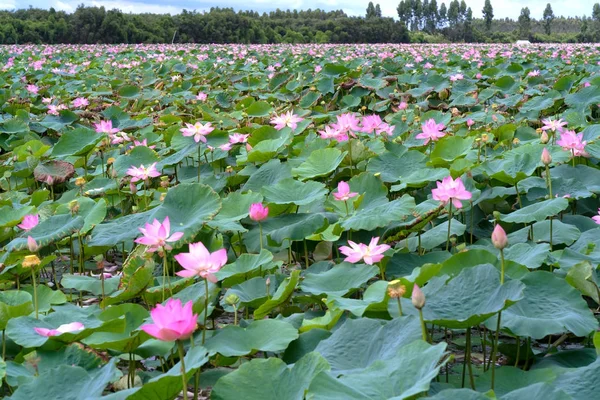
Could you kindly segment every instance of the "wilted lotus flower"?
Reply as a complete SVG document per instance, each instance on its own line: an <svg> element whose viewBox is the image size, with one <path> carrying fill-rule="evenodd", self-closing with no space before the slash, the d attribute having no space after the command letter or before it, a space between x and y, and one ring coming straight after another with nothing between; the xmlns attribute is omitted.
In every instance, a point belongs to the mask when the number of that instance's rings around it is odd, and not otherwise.
<svg viewBox="0 0 600 400"><path fill-rule="evenodd" d="M146 324L139 327L144 331L150 335L162 341L173 341L186 339L190 337L197 328L197 321L198 315L194 314L192 309L193 303L191 300L182 307L181 300L170 298L165 305L159 304L151 311L151 316L154 324Z"/></svg>

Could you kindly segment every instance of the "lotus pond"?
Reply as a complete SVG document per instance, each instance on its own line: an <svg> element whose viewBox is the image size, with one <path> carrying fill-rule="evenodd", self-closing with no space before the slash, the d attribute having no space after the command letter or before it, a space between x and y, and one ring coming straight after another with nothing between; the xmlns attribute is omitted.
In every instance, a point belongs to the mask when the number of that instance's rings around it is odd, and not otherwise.
<svg viewBox="0 0 600 400"><path fill-rule="evenodd" d="M204 45L72 46L2 46L0 82L0 324L2 347L0 396L12 399L313 399L593 399L600 393L600 336L598 332L600 224L600 50L591 44L514 47L510 45L364 45L208 46Z"/></svg>

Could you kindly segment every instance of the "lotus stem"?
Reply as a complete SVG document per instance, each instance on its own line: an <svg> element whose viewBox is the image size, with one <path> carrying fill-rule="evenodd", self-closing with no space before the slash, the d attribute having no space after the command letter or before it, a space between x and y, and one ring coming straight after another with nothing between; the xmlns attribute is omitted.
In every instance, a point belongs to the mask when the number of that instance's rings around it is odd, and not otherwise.
<svg viewBox="0 0 600 400"><path fill-rule="evenodd" d="M514 187L515 187L517 199L518 200L519 208L523 208L522 203L517 183L515 183Z"/></svg>
<svg viewBox="0 0 600 400"><path fill-rule="evenodd" d="M466 336L467 344L466 342L467 351L466 355L465 355L467 359L467 364L469 375L470 385L472 390L475 390L474 378L472 369L471 358L471 349L472 345L471 340L471 328L470 326L467 330L467 338Z"/></svg>
<svg viewBox="0 0 600 400"><path fill-rule="evenodd" d="M33 293L34 303L35 313L35 317L37 320L39 316L38 307L38 298L37 294L36 277L36 272L35 267L36 266L32 267L32 277Z"/></svg>
<svg viewBox="0 0 600 400"><path fill-rule="evenodd" d="M263 231L261 222L259 222L259 231L260 249L262 253L263 247Z"/></svg>
<svg viewBox="0 0 600 400"><path fill-rule="evenodd" d="M499 334L501 323L501 310L498 314L497 325L496 329L494 342L492 352L492 362L491 369L492 367L491 378L491 389L494 390L495 384L495 373L497 357L498 346L499 338Z"/></svg>
<svg viewBox="0 0 600 400"><path fill-rule="evenodd" d="M516 338L516 348L517 346L516 355L516 359L514 367L517 368L519 363L520 353L520 338L518 335Z"/></svg>
<svg viewBox="0 0 600 400"><path fill-rule="evenodd" d="M500 249L501 265L501 273L500 282L502 286L504 284L505 270L505 261L504 256L503 249Z"/></svg>
<svg viewBox="0 0 600 400"><path fill-rule="evenodd" d="M448 225L447 236L446 251L450 250L449 249L450 239L451 229L452 211L452 202L449 203L449 208Z"/></svg>
<svg viewBox="0 0 600 400"><path fill-rule="evenodd" d="M201 156L201 147L202 146L198 145L198 163L197 176L197 180L198 184L200 182L201 168L201 160L200 162Z"/></svg>
<svg viewBox="0 0 600 400"><path fill-rule="evenodd" d="M209 292L208 279L205 279L205 291L204 312L203 330L202 335L202 345L204 345L205 341L207 325L208 307Z"/></svg>
<svg viewBox="0 0 600 400"><path fill-rule="evenodd" d="M423 315L422 309L418 309L419 313L420 323L421 323L422 337L423 341L428 342L428 338L426 325L424 320Z"/></svg>
<svg viewBox="0 0 600 400"><path fill-rule="evenodd" d="M385 273L384 269L383 264L384 263L380 262L378 264L380 272L381 279L385 281Z"/></svg>
<svg viewBox="0 0 600 400"><path fill-rule="evenodd" d="M184 350L183 343L181 340L177 340L178 350L180 358L181 366L182 381L182 385L183 399L186 400L188 399L187 394L187 382L185 365L184 358L185 354Z"/></svg>
<svg viewBox="0 0 600 400"><path fill-rule="evenodd" d="M403 314L402 308L401 301L400 297L397 297L397 299L399 315L401 317Z"/></svg>
<svg viewBox="0 0 600 400"><path fill-rule="evenodd" d="M103 310L105 309L105 289L104 268L102 268L100 272L101 285L102 299L101 305Z"/></svg>
<svg viewBox="0 0 600 400"><path fill-rule="evenodd" d="M347 200L344 201L346 211L346 215L348 218L349 214L349 209L348 205Z"/></svg>
<svg viewBox="0 0 600 400"><path fill-rule="evenodd" d="M350 174L351 178L354 174L353 173L353 155L352 151L351 138L349 138L348 141L349 154L350 168Z"/></svg>

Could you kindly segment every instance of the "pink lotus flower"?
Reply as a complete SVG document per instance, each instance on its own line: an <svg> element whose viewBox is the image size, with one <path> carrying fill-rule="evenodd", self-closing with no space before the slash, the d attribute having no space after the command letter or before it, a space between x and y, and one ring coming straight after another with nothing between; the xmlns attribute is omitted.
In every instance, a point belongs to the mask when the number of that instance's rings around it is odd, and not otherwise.
<svg viewBox="0 0 600 400"><path fill-rule="evenodd" d="M141 244L150 247L146 250L149 252L154 252L160 249L169 250L173 248L167 244L178 241L183 236L183 232L175 232L170 236L170 221L168 215L161 224L156 218L151 225L146 223L144 228L138 228L143 235L144 236L135 240L135 243Z"/></svg>
<svg viewBox="0 0 600 400"><path fill-rule="evenodd" d="M31 85L27 85L26 88L27 91L32 94L37 94L40 88L33 84L29 84Z"/></svg>
<svg viewBox="0 0 600 400"><path fill-rule="evenodd" d="M338 141L339 142L343 142L348 140L348 135L342 132L341 132L334 127L332 126L325 126L324 130L317 131L322 139L334 139Z"/></svg>
<svg viewBox="0 0 600 400"><path fill-rule="evenodd" d="M204 144L207 142L205 136L211 133L215 128L209 122L204 125L198 121L193 125L186 122L186 128L179 129L185 137L194 136L194 141L198 144L201 140Z"/></svg>
<svg viewBox="0 0 600 400"><path fill-rule="evenodd" d="M350 113L343 113L345 114L338 115L336 123L332 124L332 127L338 131L338 132L348 134L355 137L354 132L360 132L361 129L359 125L360 121L354 114Z"/></svg>
<svg viewBox="0 0 600 400"><path fill-rule="evenodd" d="M571 152L573 156L580 156L589 157L589 154L585 151L585 147L588 142L583 140L583 133L578 134L573 131L568 130L561 133L559 140L556 141L556 144L560 145L564 150Z"/></svg>
<svg viewBox="0 0 600 400"><path fill-rule="evenodd" d="M432 118L425 122L422 126L422 132L415 136L418 139L423 139L425 140L424 144L427 145L431 139L431 141L436 141L445 136L446 134L445 132L441 132L445 129L445 124L439 124Z"/></svg>
<svg viewBox="0 0 600 400"><path fill-rule="evenodd" d="M555 120L547 119L542 119L543 127L541 128L543 131L550 130L554 132L558 131L562 133L564 131L564 127L567 125L567 121L562 121L562 119Z"/></svg>
<svg viewBox="0 0 600 400"><path fill-rule="evenodd" d="M469 128L475 124L475 123L472 119L468 119L466 123Z"/></svg>
<svg viewBox="0 0 600 400"><path fill-rule="evenodd" d="M358 195L358 193L356 192L350 192L350 189L349 184L343 181L339 181L337 188L337 193L333 193L334 198L339 201L346 201Z"/></svg>
<svg viewBox="0 0 600 400"><path fill-rule="evenodd" d="M530 71L528 74L529 77L536 77L540 75L540 71L538 70L532 70L534 71Z"/></svg>
<svg viewBox="0 0 600 400"><path fill-rule="evenodd" d="M294 111L289 111L277 116L277 115L271 119L270 123L274 125L275 129L280 130L287 126L293 130L297 128L298 123L305 120L292 112Z"/></svg>
<svg viewBox="0 0 600 400"><path fill-rule="evenodd" d="M362 131L366 133L371 134L375 133L376 135L380 135L384 133L391 137L393 134L394 127L387 124L387 123L383 122L381 118L377 115L363 116L362 123L363 126Z"/></svg>
<svg viewBox="0 0 600 400"><path fill-rule="evenodd" d="M72 103L75 108L80 108L85 107L89 105L89 101L85 98L81 97L74 99L73 103Z"/></svg>
<svg viewBox="0 0 600 400"><path fill-rule="evenodd" d="M157 177L161 175L159 171L156 168L156 162L146 168L143 164L139 167L131 166L126 172L126 174L132 177L131 182L134 183L141 180L145 180L151 178Z"/></svg>
<svg viewBox="0 0 600 400"><path fill-rule="evenodd" d="M432 195L433 199L440 201L445 204L452 200L452 203L457 209L462 208L462 204L460 200L468 200L472 198L472 194L468 191L466 189L460 177L455 180L450 176L449 176L440 181L436 181L437 188L432 190Z"/></svg>
<svg viewBox="0 0 600 400"><path fill-rule="evenodd" d="M267 219L269 211L269 208L265 206L264 207L262 203L252 203L249 209L249 217L253 220L257 222L263 221L263 220Z"/></svg>
<svg viewBox="0 0 600 400"><path fill-rule="evenodd" d="M144 324L139 328L150 335L162 341L170 341L183 340L189 338L197 328L197 321L198 315L192 312L193 303L190 299L182 308L181 300L170 298L165 305L159 304L150 312L153 324Z"/></svg>
<svg viewBox="0 0 600 400"><path fill-rule="evenodd" d="M450 76L450 81L456 81L464 79L464 75L460 73L455 74Z"/></svg>
<svg viewBox="0 0 600 400"><path fill-rule="evenodd" d="M112 122L113 121L110 120L106 121L101 121L98 123L94 124L96 132L99 133L108 133L110 134L119 132L119 128L113 128Z"/></svg>
<svg viewBox="0 0 600 400"><path fill-rule="evenodd" d="M182 253L175 255L175 258L184 269L185 270L175 273L179 276L187 278L199 275L200 276L214 283L218 281L214 274L218 272L227 261L227 251L223 248L212 253L211 254L201 241L197 243L190 243L189 247L190 253Z"/></svg>
<svg viewBox="0 0 600 400"><path fill-rule="evenodd" d="M408 108L408 103L405 101L401 101L399 105L398 104L398 109L400 110L404 110Z"/></svg>
<svg viewBox="0 0 600 400"><path fill-rule="evenodd" d="M196 97L196 99L203 102L204 100L205 102L207 98L207 94L203 92L199 92Z"/></svg>
<svg viewBox="0 0 600 400"><path fill-rule="evenodd" d="M129 149L133 149L133 148L141 146L143 147L147 147L151 149L153 149L157 146L153 145L148 146L147 139L143 139L141 142L137 140L135 140L133 141L133 145L129 146Z"/></svg>
<svg viewBox="0 0 600 400"><path fill-rule="evenodd" d="M29 214L24 217L21 223L17 225L20 228L26 231L28 231L38 225L39 221L39 216L36 214Z"/></svg>
<svg viewBox="0 0 600 400"><path fill-rule="evenodd" d="M598 210L598 215L592 217L593 220L598 224L600 224L600 207Z"/></svg>
<svg viewBox="0 0 600 400"><path fill-rule="evenodd" d="M380 261L384 257L383 253L391 247L385 244L381 245L377 245L379 237L373 237L368 246L362 243L358 244L350 240L347 242L351 247L341 246L338 250L347 257L343 260L352 263L358 262L362 259L366 264L371 265Z"/></svg>
<svg viewBox="0 0 600 400"><path fill-rule="evenodd" d="M79 322L72 322L72 323L60 325L57 329L51 329L36 327L34 327L35 332L42 336L48 337L60 335L64 333L73 333L78 332L84 329L84 325Z"/></svg>
<svg viewBox="0 0 600 400"><path fill-rule="evenodd" d="M229 143L231 144L246 143L249 136L249 134L246 134L234 133L229 135Z"/></svg>

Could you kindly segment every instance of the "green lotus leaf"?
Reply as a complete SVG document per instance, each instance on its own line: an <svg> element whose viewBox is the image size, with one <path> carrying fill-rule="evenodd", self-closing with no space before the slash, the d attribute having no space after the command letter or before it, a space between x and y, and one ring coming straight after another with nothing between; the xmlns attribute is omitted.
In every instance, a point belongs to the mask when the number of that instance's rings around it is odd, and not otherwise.
<svg viewBox="0 0 600 400"><path fill-rule="evenodd" d="M230 325L218 331L216 334L206 341L205 347L210 351L229 357L234 356L242 356L250 354L256 351L281 352L286 349L290 342L298 338L298 333L297 329L287 322L267 319L254 321L244 328L237 326Z"/></svg>
<svg viewBox="0 0 600 400"><path fill-rule="evenodd" d="M241 384L244 388L244 398L248 400L270 400L291 399L302 399L305 393L314 377L323 371L327 371L329 366L323 357L316 352L312 352L303 357L290 367L278 358L254 359L247 363L242 364L238 369L218 380L211 394L211 398L218 400L232 400L239 399L239 390ZM271 384L265 385L266 380Z"/></svg>
<svg viewBox="0 0 600 400"><path fill-rule="evenodd" d="M124 241L131 241L140 235L138 228L143 227L145 223L151 223L155 218L162 222L168 215L171 225L171 232L185 232L179 243L194 237L206 222L214 217L221 207L220 197L210 187L200 184L181 184L168 191L164 201L161 205L155 208L141 213L124 216L103 224L97 225L92 233L91 246L111 246Z"/></svg>
<svg viewBox="0 0 600 400"><path fill-rule="evenodd" d="M312 399L326 399L330 400L355 399L365 400L380 399L407 399L425 392L429 389L431 381L445 362L442 361L446 346L444 342L433 346L419 340L399 348L394 356L388 359L376 361L366 368L337 377L325 371L318 374L311 382L307 396Z"/></svg>
<svg viewBox="0 0 600 400"><path fill-rule="evenodd" d="M357 265L343 262L324 272L314 273L307 272L300 287L301 290L316 295L327 295L342 296L355 289L359 288L378 273L378 268L374 266L362 265Z"/></svg>
<svg viewBox="0 0 600 400"><path fill-rule="evenodd" d="M480 324L500 311L511 308L514 304L523 301L525 285L517 280L510 280L500 286L500 275L497 269L489 263L464 269L455 277L450 279L446 276L432 278L422 290L427 300L426 306L422 309L425 321L453 329L463 329ZM412 305L410 299L401 298L404 313L417 315L416 309ZM389 302L388 309L392 314L397 307L393 302Z"/></svg>
<svg viewBox="0 0 600 400"><path fill-rule="evenodd" d="M534 339L540 339L548 335L561 334L568 331L578 336L586 336L598 327L598 322L577 290L569 285L565 280L545 271L535 271L526 275L520 281L525 285L523 299L502 313L501 323L504 327L517 336L530 337ZM486 322L490 326L496 326L495 317Z"/></svg>

